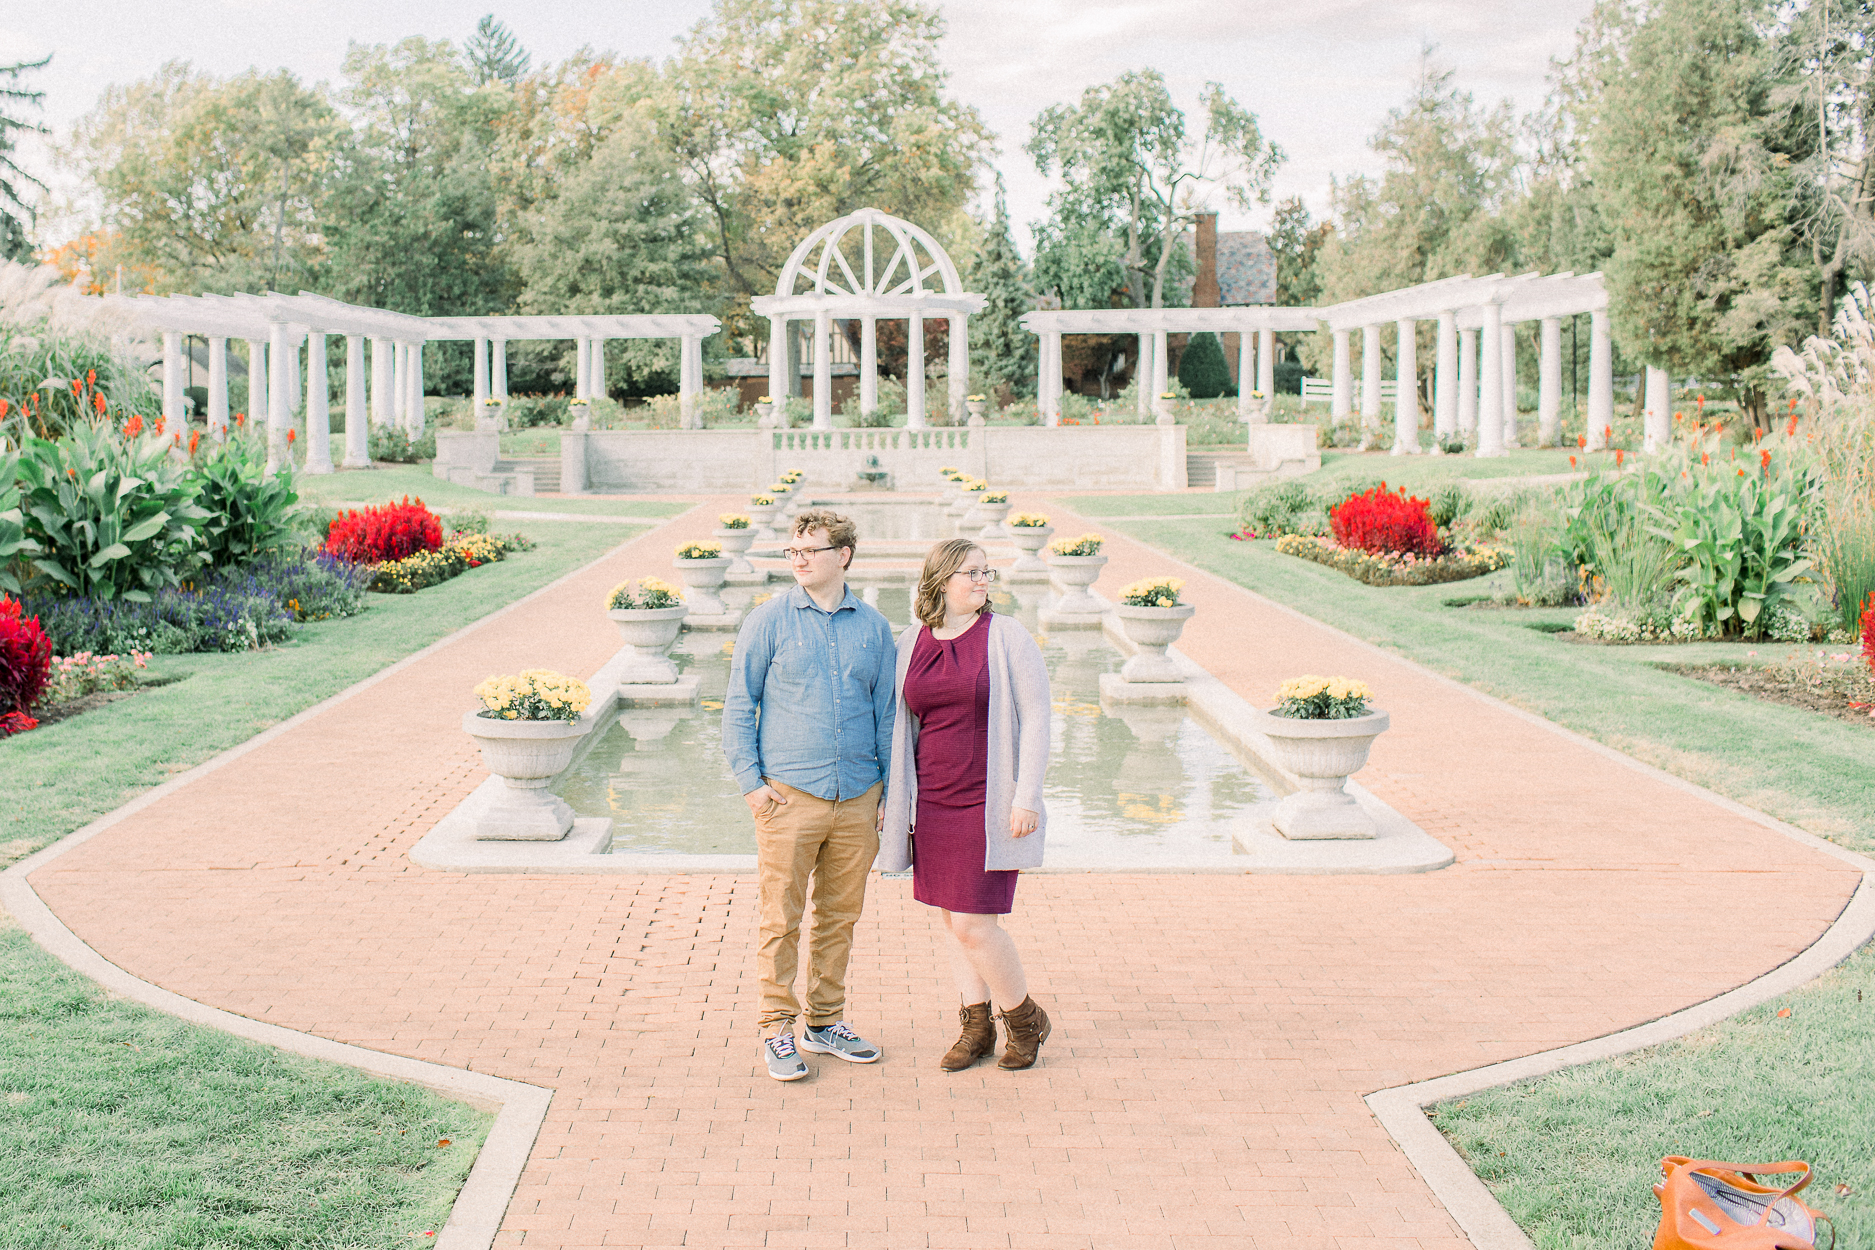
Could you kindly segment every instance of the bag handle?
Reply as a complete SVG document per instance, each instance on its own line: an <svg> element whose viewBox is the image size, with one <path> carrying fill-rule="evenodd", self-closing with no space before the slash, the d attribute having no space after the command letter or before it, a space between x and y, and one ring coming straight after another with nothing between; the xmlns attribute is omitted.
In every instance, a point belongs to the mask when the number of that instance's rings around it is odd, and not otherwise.
<svg viewBox="0 0 1875 1250"><path fill-rule="evenodd" d="M1729 1171L1745 1177L1755 1184L1762 1184L1759 1175L1777 1175L1801 1172L1803 1176L1794 1184L1781 1190L1767 1207L1757 1224L1765 1223L1775 1202L1794 1195L1808 1186L1814 1178L1813 1170L1807 1162L1799 1160L1789 1160L1770 1163L1736 1163L1679 1156L1668 1156L1662 1159L1662 1173L1669 1175L1676 1167L1689 1171Z"/></svg>

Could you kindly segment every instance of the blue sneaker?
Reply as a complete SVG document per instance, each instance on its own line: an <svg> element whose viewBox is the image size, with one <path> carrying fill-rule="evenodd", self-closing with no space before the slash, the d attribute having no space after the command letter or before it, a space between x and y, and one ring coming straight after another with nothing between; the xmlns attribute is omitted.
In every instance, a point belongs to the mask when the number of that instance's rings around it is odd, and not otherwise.
<svg viewBox="0 0 1875 1250"><path fill-rule="evenodd" d="M771 1078L782 1081L791 1081L805 1078L810 1072L797 1051L792 1033L785 1031L763 1041L762 1052L768 1074Z"/></svg>
<svg viewBox="0 0 1875 1250"><path fill-rule="evenodd" d="M880 1050L858 1036L842 1020L823 1027L808 1026L799 1047L811 1053L829 1054L845 1061L857 1063L870 1063L878 1061L882 1056Z"/></svg>

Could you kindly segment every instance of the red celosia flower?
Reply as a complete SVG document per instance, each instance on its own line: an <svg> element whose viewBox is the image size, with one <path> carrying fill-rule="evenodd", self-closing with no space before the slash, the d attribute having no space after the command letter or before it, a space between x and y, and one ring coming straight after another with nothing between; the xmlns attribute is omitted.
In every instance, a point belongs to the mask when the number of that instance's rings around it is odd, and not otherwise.
<svg viewBox="0 0 1875 1250"><path fill-rule="evenodd" d="M18 600L0 593L0 716L17 716L25 722L6 729L0 720L0 736L37 727L29 715L32 706L41 696L50 678L52 659L52 647L37 617L26 617Z"/></svg>
<svg viewBox="0 0 1875 1250"><path fill-rule="evenodd" d="M1366 493L1352 496L1329 511L1331 530L1339 546L1377 553L1439 555L1445 550L1429 511L1429 501L1408 496L1404 490L1389 493L1384 482Z"/></svg>
<svg viewBox="0 0 1875 1250"><path fill-rule="evenodd" d="M419 551L432 551L441 548L443 538L440 520L424 506L420 499L412 501L407 495L401 503L376 506L341 513L330 525L324 549L331 554L357 563L372 564L405 558Z"/></svg>
<svg viewBox="0 0 1875 1250"><path fill-rule="evenodd" d="M1860 633L1862 654L1872 673L1875 673L1875 593L1871 593L1866 601L1860 617Z"/></svg>
<svg viewBox="0 0 1875 1250"><path fill-rule="evenodd" d="M15 711L0 715L0 738L6 737L36 729L39 723L37 720L22 712Z"/></svg>

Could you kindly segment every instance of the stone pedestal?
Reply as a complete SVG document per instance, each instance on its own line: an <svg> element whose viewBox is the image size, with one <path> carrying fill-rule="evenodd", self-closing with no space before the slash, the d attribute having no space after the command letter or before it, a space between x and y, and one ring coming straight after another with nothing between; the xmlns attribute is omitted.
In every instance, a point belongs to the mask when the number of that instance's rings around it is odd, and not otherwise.
<svg viewBox="0 0 1875 1250"><path fill-rule="evenodd" d="M1273 762L1297 778L1299 789L1279 801L1271 820L1278 833L1289 839L1372 839L1377 833L1374 820L1346 790L1347 778L1364 766L1374 739L1389 726L1389 715L1374 711L1366 716L1341 720L1298 720L1265 713L1259 725L1270 744Z"/></svg>
<svg viewBox="0 0 1875 1250"><path fill-rule="evenodd" d="M573 811L565 801L547 791L551 781L568 767L586 729L580 722L504 720L471 712L464 715L463 728L479 745L485 766L505 783L501 795L477 818L474 835L479 840L556 841L565 837L573 822Z"/></svg>

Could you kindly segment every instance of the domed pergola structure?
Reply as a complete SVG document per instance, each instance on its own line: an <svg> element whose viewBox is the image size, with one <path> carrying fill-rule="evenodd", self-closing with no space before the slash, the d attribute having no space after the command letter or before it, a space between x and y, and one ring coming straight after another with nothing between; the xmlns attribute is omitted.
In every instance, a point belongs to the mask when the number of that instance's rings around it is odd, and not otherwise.
<svg viewBox="0 0 1875 1250"><path fill-rule="evenodd" d="M925 319L943 316L949 326L948 399L953 419L962 412L968 386L969 359L967 317L985 306L983 295L965 293L956 267L941 245L927 232L909 221L866 207L822 225L796 247L781 271L774 295L751 300L752 310L770 320L769 393L778 403L791 392L788 322L814 322L813 379L814 428L832 429L830 337L837 319L861 321L860 406L863 414L877 408L877 321L883 317L908 320L907 424L914 429L926 426L924 369L911 363L923 361Z"/></svg>

